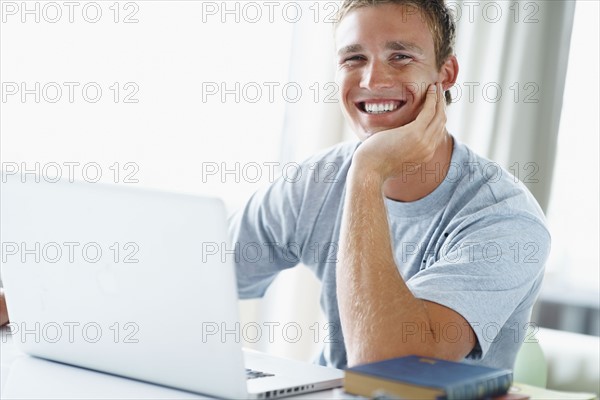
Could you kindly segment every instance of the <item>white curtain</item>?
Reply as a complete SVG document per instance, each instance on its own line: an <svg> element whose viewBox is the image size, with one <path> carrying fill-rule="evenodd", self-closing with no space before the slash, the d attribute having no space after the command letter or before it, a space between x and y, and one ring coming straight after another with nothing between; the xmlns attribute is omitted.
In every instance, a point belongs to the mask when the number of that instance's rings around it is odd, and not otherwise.
<svg viewBox="0 0 600 400"><path fill-rule="evenodd" d="M305 18L294 25L293 41L290 68L290 82L298 83L302 87L311 89L304 93L302 101L287 104L283 130L282 151L282 161L298 161L310 156L319 150L336 144L344 139L344 120L339 104L337 86L335 82L335 74L336 62L334 36L334 28L332 23L315 23L311 18ZM305 8L311 3L307 2Z"/></svg>
<svg viewBox="0 0 600 400"><path fill-rule="evenodd" d="M457 24L458 34L456 52L460 64L459 83L453 93L461 95L459 100L449 108L449 130L480 153L503 166L527 185L545 211L548 205L564 89L575 5L575 1L512 1L485 2L461 1L456 5L462 13Z"/></svg>
<svg viewBox="0 0 600 400"><path fill-rule="evenodd" d="M280 162L300 162L318 151L349 138L338 101L335 79L335 50L332 23L324 22L332 9L325 3L319 10L319 23L314 23L315 9L313 2L296 2L302 6L304 18L295 23L288 84L302 89L302 96L298 102L286 102ZM319 307L320 283L307 268L301 266L281 272L262 300L242 300L242 324L250 325L256 323L261 327L262 337L257 343L245 343L251 347L282 356L311 361L315 358L325 337L324 320ZM272 329L273 337L267 337L268 329Z"/></svg>
<svg viewBox="0 0 600 400"><path fill-rule="evenodd" d="M450 3L457 13L458 36L456 49L460 70L457 87L451 91L457 101L449 109L449 131L480 154L497 162L519 178L528 186L545 210L548 204L567 64L575 1L516 1L494 2L461 1ZM347 130L337 103L324 102L325 84L334 81L334 54L332 26L304 21L294 26L294 42L291 58L290 81L301 82L304 88L317 81L321 87L321 101L287 104L283 137L282 161L300 160L315 151L348 138ZM280 334L276 343L261 342L257 347L283 355L306 360L311 360L323 340L316 341L311 326L322 319L318 305L319 285L307 270L301 267L283 273L274 283L261 305L254 308L253 321L297 322L303 329L303 339L293 344Z"/></svg>

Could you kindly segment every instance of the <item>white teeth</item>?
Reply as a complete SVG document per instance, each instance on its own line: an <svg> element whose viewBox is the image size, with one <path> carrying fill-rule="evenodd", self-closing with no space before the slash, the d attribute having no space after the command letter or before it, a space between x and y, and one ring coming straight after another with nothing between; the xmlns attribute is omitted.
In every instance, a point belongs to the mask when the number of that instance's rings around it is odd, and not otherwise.
<svg viewBox="0 0 600 400"><path fill-rule="evenodd" d="M394 111L398 108L398 104L394 102L389 102L387 103L365 103L365 111L368 113L377 114Z"/></svg>

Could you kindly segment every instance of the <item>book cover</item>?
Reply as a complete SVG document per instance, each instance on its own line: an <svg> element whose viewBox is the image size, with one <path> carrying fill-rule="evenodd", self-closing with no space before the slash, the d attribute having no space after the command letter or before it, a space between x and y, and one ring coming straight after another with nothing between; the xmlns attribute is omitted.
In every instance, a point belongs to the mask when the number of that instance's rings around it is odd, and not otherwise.
<svg viewBox="0 0 600 400"><path fill-rule="evenodd" d="M402 398L417 399L444 399L448 400L459 399L476 399L506 394L512 383L512 370L498 369L442 360L433 358L416 356L406 356L358 366L346 369L344 387L346 392L363 396L370 397L375 393L385 393Z"/></svg>

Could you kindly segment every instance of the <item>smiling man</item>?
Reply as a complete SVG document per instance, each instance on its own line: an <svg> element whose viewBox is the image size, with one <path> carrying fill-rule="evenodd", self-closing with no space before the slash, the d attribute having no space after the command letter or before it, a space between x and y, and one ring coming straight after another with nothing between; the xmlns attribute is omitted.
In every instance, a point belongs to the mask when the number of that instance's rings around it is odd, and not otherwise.
<svg viewBox="0 0 600 400"><path fill-rule="evenodd" d="M321 305L329 321L329 337L318 362L340 367L411 354L417 354L507 368L511 368L524 337L534 301L539 291L550 240L541 210L528 190L503 168L475 154L446 131L446 105L451 100L448 91L456 81L459 67L453 52L455 25L443 0L346 0L341 7L335 34L338 64L337 76L343 110L360 142L337 145L305 161L299 180L292 182L281 179L255 195L231 220L231 236L238 249L262 247L251 256L240 251L236 266L240 298L261 297L278 272L302 262L322 281Z"/></svg>
<svg viewBox="0 0 600 400"><path fill-rule="evenodd" d="M395 262L384 198L413 203L431 194L445 177L450 166L452 154L452 139L445 129L444 91L455 83L458 71L458 64L454 55L447 53L440 61L436 57L436 44L431 32L443 31L451 40L455 29L445 19L439 20L410 6L390 3L374 6L369 2L346 2L347 9L337 28L336 37L339 61L338 77L344 110L356 133L364 142L355 153L347 177L347 185L340 241L340 261L337 266L337 294L349 365L363 363L411 353L458 360L468 355L475 346L475 336L467 320L451 307L415 297L405 282L398 274L399 263ZM427 11L443 13L440 2L429 1ZM444 334L444 327L455 327L457 334L450 336ZM408 174L409 166L412 173L417 169L436 172L432 174ZM411 329L417 334L408 336L402 330ZM395 344L390 337L404 338Z"/></svg>
<svg viewBox="0 0 600 400"><path fill-rule="evenodd" d="M280 179L254 195L244 208L231 217L230 232L236 248L236 268L240 298L261 297L278 272L303 262L322 281L321 304L327 318L329 334L318 362L337 368L411 354L425 355L511 369L527 329L532 307L539 291L551 240L541 210L529 191L504 169L478 155L447 133L445 107L450 100L448 92L457 79L459 67L453 51L455 25L442 0L346 0L341 8L335 34L338 64L337 74L343 110L360 141L337 145L305 161L297 180Z"/></svg>

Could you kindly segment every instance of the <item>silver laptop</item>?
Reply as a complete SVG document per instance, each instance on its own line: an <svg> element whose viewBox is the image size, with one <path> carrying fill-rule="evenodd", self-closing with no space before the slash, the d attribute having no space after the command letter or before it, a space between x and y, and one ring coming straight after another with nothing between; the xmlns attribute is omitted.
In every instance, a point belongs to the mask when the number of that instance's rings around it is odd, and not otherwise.
<svg viewBox="0 0 600 400"><path fill-rule="evenodd" d="M29 330L24 340L15 341L23 351L31 355L189 391L227 398L274 398L342 386L343 373L339 370L274 357L261 353L243 350L233 258L228 241L226 211L221 201L217 199L139 189L124 185L109 185L62 181L51 183L31 176L3 175L0 192L2 253L1 276L5 289L11 323L22 331Z"/></svg>

